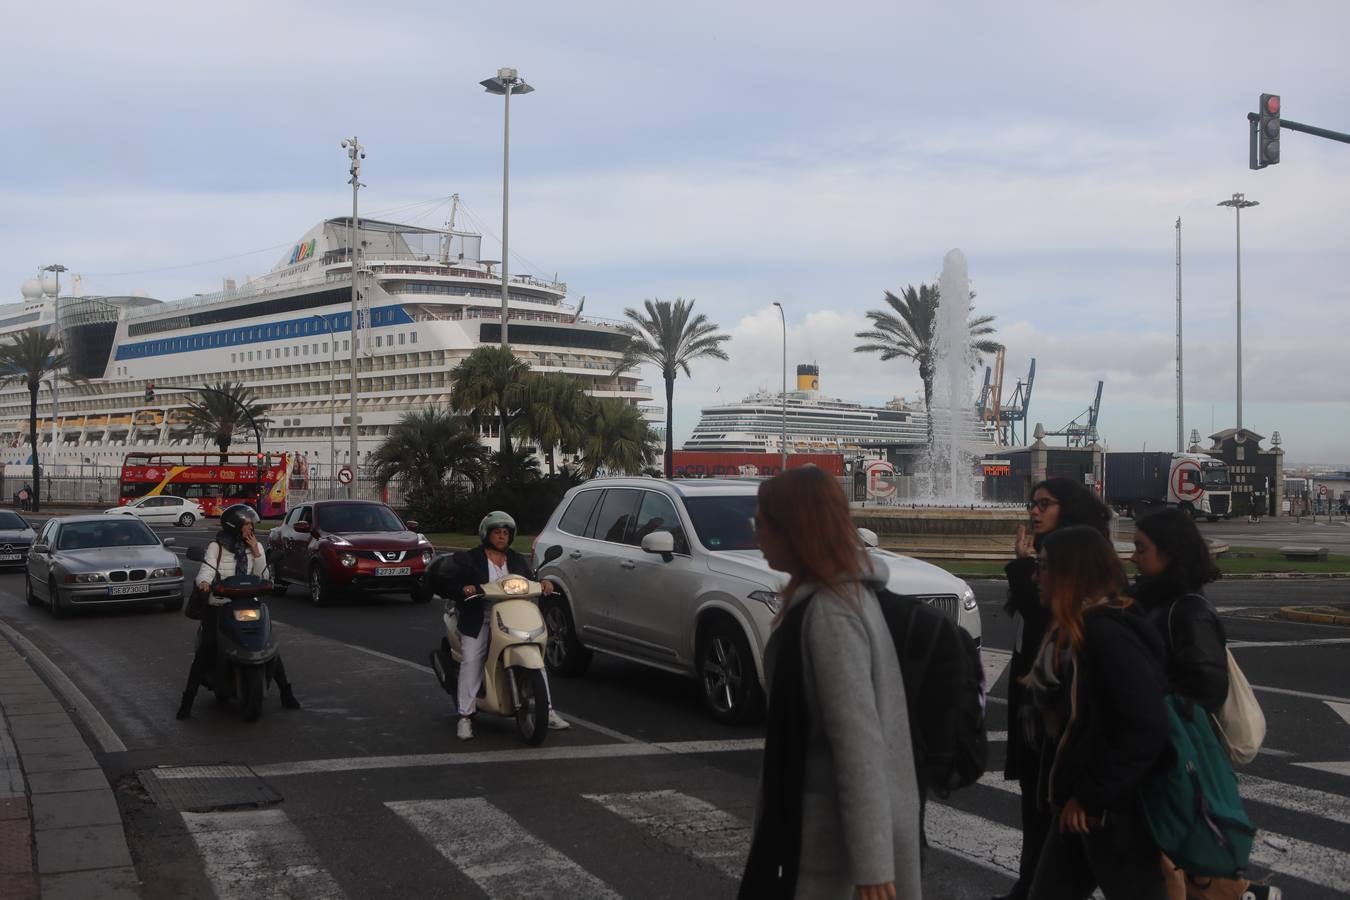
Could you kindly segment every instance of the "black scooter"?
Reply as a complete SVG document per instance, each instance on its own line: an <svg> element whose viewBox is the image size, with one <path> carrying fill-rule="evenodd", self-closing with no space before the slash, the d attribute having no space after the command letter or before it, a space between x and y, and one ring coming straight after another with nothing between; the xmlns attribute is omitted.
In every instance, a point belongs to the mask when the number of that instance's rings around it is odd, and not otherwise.
<svg viewBox="0 0 1350 900"><path fill-rule="evenodd" d="M235 575L217 582L211 593L231 600L228 604L216 607L216 648L214 664L201 673L201 684L214 692L218 704L237 702L247 722L256 721L260 716L264 696L271 681L284 682L284 676L277 671L281 664L278 647L272 632L269 610L260 597L272 589L272 581L253 575ZM186 554L189 559L200 562L205 561L202 548L190 548ZM204 640L199 628L197 641Z"/></svg>

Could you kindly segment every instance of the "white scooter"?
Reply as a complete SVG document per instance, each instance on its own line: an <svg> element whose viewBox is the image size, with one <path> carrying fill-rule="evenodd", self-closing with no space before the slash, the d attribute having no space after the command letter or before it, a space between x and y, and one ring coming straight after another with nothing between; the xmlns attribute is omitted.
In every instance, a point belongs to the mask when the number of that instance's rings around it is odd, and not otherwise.
<svg viewBox="0 0 1350 900"><path fill-rule="evenodd" d="M543 592L541 583L516 575L508 575L495 582L479 586L485 598L485 622L490 634L490 644L484 663L484 681L477 705L479 710L490 714L514 717L523 740L532 747L542 744L548 732L549 703L544 670L544 653L547 643L547 629L537 603ZM431 653L432 667L443 689L452 696L456 694L459 669L463 659L454 598L448 598L443 616L445 634L439 647ZM549 562L561 555L563 548L555 546L546 553L544 561Z"/></svg>

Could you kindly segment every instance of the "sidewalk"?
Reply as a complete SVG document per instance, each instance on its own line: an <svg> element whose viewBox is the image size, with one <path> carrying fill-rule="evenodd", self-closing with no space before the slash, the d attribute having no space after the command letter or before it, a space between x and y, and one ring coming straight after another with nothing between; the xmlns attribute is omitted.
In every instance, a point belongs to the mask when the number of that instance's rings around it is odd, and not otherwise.
<svg viewBox="0 0 1350 900"><path fill-rule="evenodd" d="M7 900L138 900L141 896L116 801L103 773L65 707L25 658L9 641L0 636L0 898Z"/></svg>

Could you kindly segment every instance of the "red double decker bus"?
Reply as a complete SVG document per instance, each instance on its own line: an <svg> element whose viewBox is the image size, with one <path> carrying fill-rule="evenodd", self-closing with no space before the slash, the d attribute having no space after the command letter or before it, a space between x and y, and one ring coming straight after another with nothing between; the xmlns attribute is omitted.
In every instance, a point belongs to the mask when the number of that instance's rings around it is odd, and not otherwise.
<svg viewBox="0 0 1350 900"><path fill-rule="evenodd" d="M195 451L191 452L132 452L127 454L121 470L118 503L122 505L144 496L163 495L181 496L196 501L208 516L216 517L229 505L242 502L250 504L266 519L285 515L291 459L289 453L227 453Z"/></svg>

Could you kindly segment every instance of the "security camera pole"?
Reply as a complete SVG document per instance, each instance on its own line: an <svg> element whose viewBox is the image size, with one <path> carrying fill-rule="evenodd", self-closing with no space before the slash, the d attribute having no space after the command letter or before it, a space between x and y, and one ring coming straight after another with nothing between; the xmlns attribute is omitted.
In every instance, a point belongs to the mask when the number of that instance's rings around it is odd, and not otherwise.
<svg viewBox="0 0 1350 900"><path fill-rule="evenodd" d="M358 417L357 408L358 386L358 338L359 264L360 244L358 238L359 221L358 214L358 197L361 160L365 158L365 153L356 136L342 142L342 148L347 149L350 162L350 177L349 182L352 186L352 213L349 232L351 275L351 307L350 370L349 465L353 475L348 490L348 499L356 499L359 476L358 451Z"/></svg>

